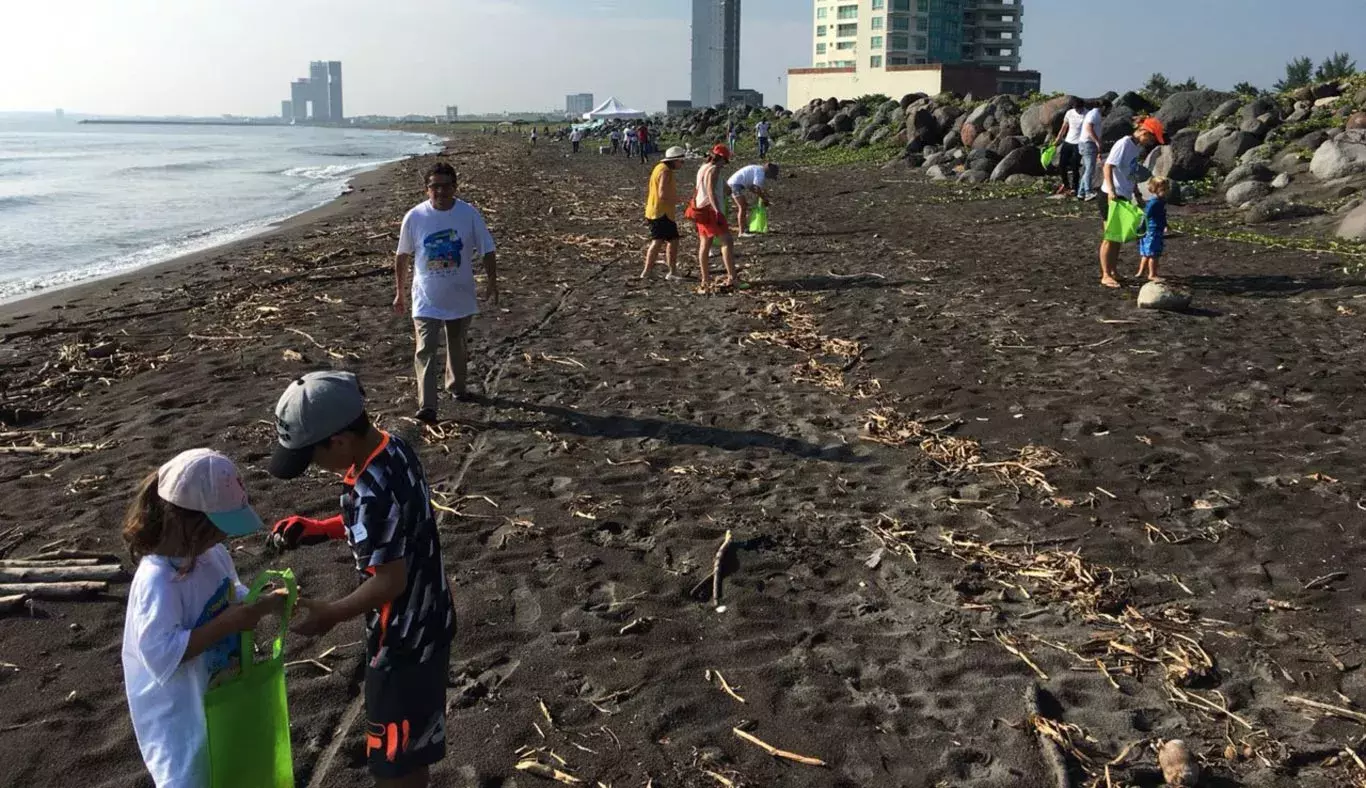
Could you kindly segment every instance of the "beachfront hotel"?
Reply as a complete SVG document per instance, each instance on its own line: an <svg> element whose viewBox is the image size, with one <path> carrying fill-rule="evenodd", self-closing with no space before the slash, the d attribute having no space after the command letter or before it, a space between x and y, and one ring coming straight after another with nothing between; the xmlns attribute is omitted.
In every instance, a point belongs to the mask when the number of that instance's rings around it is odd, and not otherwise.
<svg viewBox="0 0 1366 788"><path fill-rule="evenodd" d="M811 67L788 70L788 107L802 106L814 98L851 98L875 93L894 97L916 92L934 95L946 90L983 96L1000 93L1023 94L1040 89L1039 72L1019 70L1023 30L1023 0L813 0L814 23Z"/></svg>

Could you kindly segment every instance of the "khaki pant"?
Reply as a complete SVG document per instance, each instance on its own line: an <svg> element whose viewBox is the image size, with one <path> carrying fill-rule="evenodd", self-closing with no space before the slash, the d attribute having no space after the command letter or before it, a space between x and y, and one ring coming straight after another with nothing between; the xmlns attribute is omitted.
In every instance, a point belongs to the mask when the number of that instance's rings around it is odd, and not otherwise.
<svg viewBox="0 0 1366 788"><path fill-rule="evenodd" d="M467 332L472 318L468 317L457 320L447 320L416 318L414 322L416 338L415 371L419 387L419 409L437 411L438 393L434 361L441 346L444 332L445 358L445 387L459 394L466 390L467 352Z"/></svg>

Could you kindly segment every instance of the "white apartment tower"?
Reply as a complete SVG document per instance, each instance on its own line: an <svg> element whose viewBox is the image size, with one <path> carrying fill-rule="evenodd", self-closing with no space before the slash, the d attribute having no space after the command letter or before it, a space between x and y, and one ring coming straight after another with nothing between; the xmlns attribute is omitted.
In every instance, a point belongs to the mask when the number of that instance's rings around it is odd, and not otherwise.
<svg viewBox="0 0 1366 788"><path fill-rule="evenodd" d="M942 64L1018 72L1023 25L1023 0L814 0L813 65L817 68L855 68L859 70L926 64Z"/></svg>

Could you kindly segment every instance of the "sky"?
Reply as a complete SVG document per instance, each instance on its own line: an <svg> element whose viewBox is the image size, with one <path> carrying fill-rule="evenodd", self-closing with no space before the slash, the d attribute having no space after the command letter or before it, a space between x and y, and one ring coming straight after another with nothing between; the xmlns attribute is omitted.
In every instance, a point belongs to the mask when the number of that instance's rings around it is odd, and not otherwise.
<svg viewBox="0 0 1366 788"><path fill-rule="evenodd" d="M60 106L72 113L162 115L276 115L293 78L306 76L309 60L342 60L347 114L441 114L447 104L459 105L461 113L562 109L567 93L592 92L600 102L611 95L642 110L662 110L667 99L688 99L691 0L135 0L7 1L0 37L0 111L49 111ZM1349 51L1366 70L1366 0L1024 0L1023 67L1042 71L1044 89L1087 95L1139 87L1156 70L1178 81L1192 76L1212 87L1227 88L1242 80L1266 87L1282 75L1285 61L1304 54L1318 60L1336 51ZM787 68L810 66L812 11L811 0L743 0L741 85L761 91L769 104L785 102Z"/></svg>

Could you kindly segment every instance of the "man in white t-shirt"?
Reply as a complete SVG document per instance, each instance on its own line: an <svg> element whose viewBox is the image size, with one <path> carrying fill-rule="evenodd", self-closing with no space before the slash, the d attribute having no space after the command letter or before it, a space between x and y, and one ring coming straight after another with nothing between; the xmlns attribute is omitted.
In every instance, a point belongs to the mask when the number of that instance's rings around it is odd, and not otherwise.
<svg viewBox="0 0 1366 788"><path fill-rule="evenodd" d="M1053 142L1057 149L1057 162L1063 178L1063 188L1066 192L1083 197L1080 187L1080 170L1081 166L1080 147L1083 135L1084 114L1081 110L1085 107L1083 100L1075 96L1069 98L1067 111L1062 124Z"/></svg>
<svg viewBox="0 0 1366 788"><path fill-rule="evenodd" d="M571 130L569 137L572 147L572 152L576 154L579 152L581 142L583 138L583 132L576 128Z"/></svg>
<svg viewBox="0 0 1366 788"><path fill-rule="evenodd" d="M762 120L754 126L758 143L759 155L761 159L766 158L770 144L770 123L766 120Z"/></svg>
<svg viewBox="0 0 1366 788"><path fill-rule="evenodd" d="M732 197L737 207L739 232L741 236L747 235L749 212L751 206L756 199L767 205L772 201L764 187L769 178L778 178L779 168L775 163L762 164L749 165L736 171L726 182Z"/></svg>
<svg viewBox="0 0 1366 788"><path fill-rule="evenodd" d="M478 399L467 390L467 330L478 309L473 264L480 258L488 278L486 297L495 306L499 303L495 243L479 210L456 198L456 173L449 163L434 164L427 174L427 189L430 199L410 210L403 219L395 262L396 295L393 309L401 314L410 291L416 340L415 369L419 384L419 407L415 418L428 424L437 422L437 389L434 359L444 333L446 363L445 386L462 403ZM412 272L411 291L406 276Z"/></svg>
<svg viewBox="0 0 1366 788"><path fill-rule="evenodd" d="M1079 153L1082 169L1081 178L1077 192L1078 196L1087 201L1096 200L1097 193L1095 189L1097 169L1102 141L1103 119L1101 105L1094 102L1083 116L1081 130L1081 139L1079 143Z"/></svg>
<svg viewBox="0 0 1366 788"><path fill-rule="evenodd" d="M1102 220L1108 224L1111 202L1133 202L1137 197L1135 174L1142 147L1150 147L1155 144L1165 144L1165 131L1163 123L1156 118L1150 117L1142 120L1131 136L1124 137L1113 146L1106 160L1103 172L1102 196L1098 203ZM1121 242L1109 240L1108 236L1102 240L1100 248L1101 282L1104 287L1116 288L1120 285L1115 275Z"/></svg>

